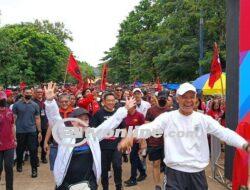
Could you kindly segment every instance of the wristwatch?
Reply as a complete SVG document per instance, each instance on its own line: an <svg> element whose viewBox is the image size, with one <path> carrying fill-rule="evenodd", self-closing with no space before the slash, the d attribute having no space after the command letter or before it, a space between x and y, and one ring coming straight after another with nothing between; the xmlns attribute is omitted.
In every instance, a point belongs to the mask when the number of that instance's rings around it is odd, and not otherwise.
<svg viewBox="0 0 250 190"><path fill-rule="evenodd" d="M248 151L248 150L250 146L250 144L248 143L247 143L243 145L243 149L246 151Z"/></svg>

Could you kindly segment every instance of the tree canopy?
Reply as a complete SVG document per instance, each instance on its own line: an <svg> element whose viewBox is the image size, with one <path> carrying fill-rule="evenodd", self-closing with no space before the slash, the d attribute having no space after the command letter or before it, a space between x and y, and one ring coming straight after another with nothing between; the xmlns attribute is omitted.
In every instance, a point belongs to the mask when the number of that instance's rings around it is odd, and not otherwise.
<svg viewBox="0 0 250 190"><path fill-rule="evenodd" d="M56 81L60 82L63 81L68 60L69 53L71 50L67 47L66 42L68 40L73 40L70 30L65 29L64 23L55 23L53 24L46 20L41 22L37 20L33 23L25 23L3 26L5 27L0 28L0 82L6 85L15 84L19 84L20 81L24 81L29 84L31 84L49 81ZM93 76L93 68L85 62L81 62L81 66L85 75Z"/></svg>
<svg viewBox="0 0 250 190"><path fill-rule="evenodd" d="M176 82L195 79L198 75L199 64L201 64L204 73L209 72L213 49L213 45L215 41L219 44L222 61L225 60L225 0L220 1L212 0L209 1L203 0L142 0L121 24L117 43L109 51L105 52L106 56L102 60L108 63L109 71L109 81L122 82L126 81L131 83L137 79L144 82L155 81L158 76L161 78L161 81ZM199 61L199 25L201 16L204 20L204 59Z"/></svg>

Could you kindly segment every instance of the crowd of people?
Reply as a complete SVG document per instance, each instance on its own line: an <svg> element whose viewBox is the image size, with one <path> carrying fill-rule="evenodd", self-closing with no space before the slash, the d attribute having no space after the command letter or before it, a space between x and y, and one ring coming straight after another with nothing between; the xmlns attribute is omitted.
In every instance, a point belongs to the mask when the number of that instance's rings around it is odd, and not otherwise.
<svg viewBox="0 0 250 190"><path fill-rule="evenodd" d="M243 138L225 127L225 97L217 96L204 97L197 93L195 88L189 83L182 84L178 90L163 90L158 92L155 88L149 86L142 88L120 85L113 85L101 92L97 86L79 90L75 85L68 85L56 86L53 82L49 84L22 89L7 89L0 91L0 179L4 163L6 186L6 190L13 190L13 167L15 163L17 172L23 172L23 163L28 156L30 160L32 178L38 177L38 168L40 163L45 164L49 163L51 172L53 171L57 190L66 190L78 185L93 190L98 189L98 182L100 177L100 185L103 190L109 190L109 176L112 171L116 190L121 190L125 186L136 186L138 182L146 181L148 172L153 174L154 190L161 190L163 185L163 179L161 179L161 172L165 172L166 180L163 188L170 189L208 189L207 185L204 170L208 163L209 156L207 134L212 134L233 146L249 151L249 146ZM52 128L56 121L63 118L77 118L85 122L89 126L94 128L97 132L103 129L127 129L131 126L141 129L147 128L152 129L161 129L165 134L159 138L151 137L146 139L140 138L104 137L97 140L89 140L83 145L69 148L61 145L53 139ZM199 136L191 140L186 137L182 138L178 136L171 137L164 135L174 131L175 126L181 126L183 131L188 131L184 127L194 130L193 125L200 127ZM122 163L130 161L131 166L129 179L122 181ZM147 157L152 164L152 168L146 168ZM74 126L84 127L76 123L70 124ZM77 143L83 139L75 139Z"/></svg>

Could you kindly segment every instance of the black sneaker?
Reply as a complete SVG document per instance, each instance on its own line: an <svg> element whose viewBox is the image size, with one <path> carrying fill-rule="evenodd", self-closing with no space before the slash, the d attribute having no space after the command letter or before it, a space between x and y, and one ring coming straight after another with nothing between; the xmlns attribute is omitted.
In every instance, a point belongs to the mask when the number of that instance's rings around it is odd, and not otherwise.
<svg viewBox="0 0 250 190"><path fill-rule="evenodd" d="M145 180L147 176L146 174L142 175L140 173L140 175L137 179L138 182Z"/></svg>
<svg viewBox="0 0 250 190"><path fill-rule="evenodd" d="M31 176L32 178L36 178L37 176L37 169L36 168L32 168L32 172Z"/></svg>
<svg viewBox="0 0 250 190"><path fill-rule="evenodd" d="M16 168L17 172L21 173L22 171L22 164L21 166L19 165L18 167L18 164Z"/></svg>
<svg viewBox="0 0 250 190"><path fill-rule="evenodd" d="M158 185L156 185L155 188L155 190L162 190L162 188Z"/></svg>
<svg viewBox="0 0 250 190"><path fill-rule="evenodd" d="M137 183L136 180L132 180L130 179L124 182L126 187L134 186L138 184Z"/></svg>
<svg viewBox="0 0 250 190"><path fill-rule="evenodd" d="M43 160L42 158L42 163L45 164L49 163L48 162L46 158L44 158Z"/></svg>
<svg viewBox="0 0 250 190"><path fill-rule="evenodd" d="M116 190L123 190L123 189L122 185L116 185Z"/></svg>
<svg viewBox="0 0 250 190"><path fill-rule="evenodd" d="M128 161L128 156L127 155L123 155L123 160L126 164Z"/></svg>

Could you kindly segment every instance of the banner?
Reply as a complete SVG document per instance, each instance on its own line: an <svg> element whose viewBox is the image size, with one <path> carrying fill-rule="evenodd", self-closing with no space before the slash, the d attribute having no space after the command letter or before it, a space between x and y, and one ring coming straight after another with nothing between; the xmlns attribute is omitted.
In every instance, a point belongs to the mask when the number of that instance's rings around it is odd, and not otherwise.
<svg viewBox="0 0 250 190"><path fill-rule="evenodd" d="M249 73L250 71L250 12L249 14L250 6L250 1L248 0L241 0L240 3L240 21L239 26L240 24L239 31L239 53L240 57L239 62L239 122L244 121L250 122L250 77Z"/></svg>

